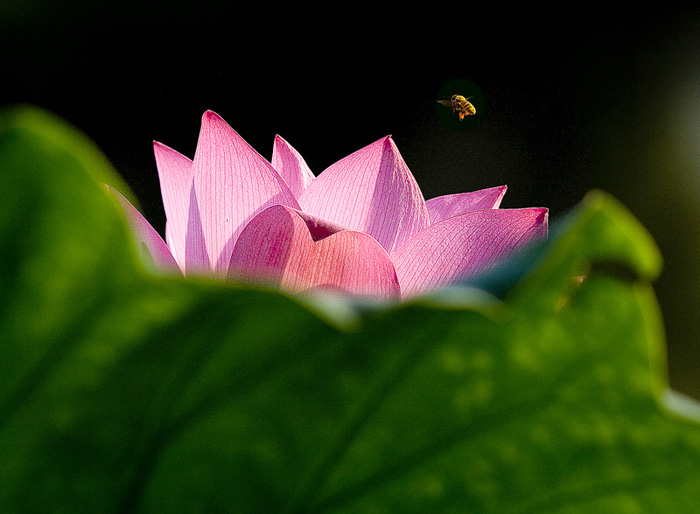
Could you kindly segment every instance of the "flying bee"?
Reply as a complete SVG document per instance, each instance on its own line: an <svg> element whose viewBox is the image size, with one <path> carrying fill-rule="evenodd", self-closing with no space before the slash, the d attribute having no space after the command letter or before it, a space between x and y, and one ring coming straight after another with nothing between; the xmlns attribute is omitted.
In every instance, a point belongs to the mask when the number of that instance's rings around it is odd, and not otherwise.
<svg viewBox="0 0 700 514"><path fill-rule="evenodd" d="M438 103L450 107L453 112L457 112L460 122L465 116L476 115L476 110L473 104L468 101L472 96L466 98L461 95L453 94L450 100L438 100Z"/></svg>

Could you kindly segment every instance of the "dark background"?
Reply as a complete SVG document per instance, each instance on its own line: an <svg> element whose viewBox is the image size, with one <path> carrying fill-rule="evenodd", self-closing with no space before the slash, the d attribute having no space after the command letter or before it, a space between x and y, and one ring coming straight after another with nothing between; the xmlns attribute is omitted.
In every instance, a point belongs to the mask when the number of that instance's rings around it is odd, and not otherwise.
<svg viewBox="0 0 700 514"><path fill-rule="evenodd" d="M151 141L156 139L193 157L202 113L214 109L264 156L270 158L274 134L280 134L301 152L316 175L336 160L390 133L427 197L505 184L510 186L502 207L548 206L553 220L577 204L590 188L605 189L626 204L651 232L665 257L665 270L656 287L666 323L672 386L700 398L700 305L700 11L657 5L653 8L586 4L574 9L549 6L455 3L448 7L425 4L393 10L384 5L331 4L303 11L296 6L254 5L231 2L124 2L42 1L0 2L0 103L31 102L58 113L94 139L135 191L147 218L162 232L164 220ZM436 101L454 81L462 85L477 107L478 116L459 125Z"/></svg>

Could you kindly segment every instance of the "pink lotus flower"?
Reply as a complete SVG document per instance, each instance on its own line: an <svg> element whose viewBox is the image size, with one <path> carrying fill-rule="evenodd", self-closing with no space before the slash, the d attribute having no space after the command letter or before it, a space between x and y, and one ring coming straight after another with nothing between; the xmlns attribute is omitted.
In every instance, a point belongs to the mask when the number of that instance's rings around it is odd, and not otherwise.
<svg viewBox="0 0 700 514"><path fill-rule="evenodd" d="M179 271L186 275L202 275L270 284L294 292L327 287L353 294L404 299L484 270L503 257L534 240L546 237L548 212L545 208L498 209L506 186L424 200L419 187L389 135L344 158L315 177L299 153L278 135L275 140L271 163L262 157L213 111L204 114L194 161L160 143L153 142L167 222L165 234L167 243L124 197L114 190L136 235L159 269Z"/></svg>

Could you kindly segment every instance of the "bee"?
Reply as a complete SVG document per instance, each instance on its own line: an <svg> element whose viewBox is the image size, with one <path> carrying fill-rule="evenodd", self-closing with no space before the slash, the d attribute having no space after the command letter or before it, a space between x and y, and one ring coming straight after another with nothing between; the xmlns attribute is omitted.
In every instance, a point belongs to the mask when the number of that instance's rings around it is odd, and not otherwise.
<svg viewBox="0 0 700 514"><path fill-rule="evenodd" d="M453 112L457 112L460 121L466 116L472 115L476 114L476 110L473 104L468 101L471 97L466 98L461 95L453 94L450 100L438 100L438 103L450 107Z"/></svg>

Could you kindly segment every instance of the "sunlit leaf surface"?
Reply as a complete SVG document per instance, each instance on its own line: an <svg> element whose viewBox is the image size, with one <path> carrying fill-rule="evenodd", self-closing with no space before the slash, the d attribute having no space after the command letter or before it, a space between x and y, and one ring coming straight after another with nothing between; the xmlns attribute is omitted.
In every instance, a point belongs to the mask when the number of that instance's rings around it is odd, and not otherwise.
<svg viewBox="0 0 700 514"><path fill-rule="evenodd" d="M659 272L660 256L646 233L624 208L603 193L593 193L553 229L549 242L505 263L500 270L461 286L402 304L353 304L345 301L296 298L280 292L210 280L153 275L144 264L115 202L97 182L113 175L94 146L72 128L40 110L27 108L5 111L0 122L0 412L0 502L2 512L189 513L239 512L282 513L700 513L700 412L694 401L667 393L662 323L650 284Z"/></svg>

